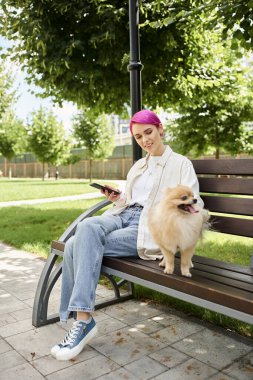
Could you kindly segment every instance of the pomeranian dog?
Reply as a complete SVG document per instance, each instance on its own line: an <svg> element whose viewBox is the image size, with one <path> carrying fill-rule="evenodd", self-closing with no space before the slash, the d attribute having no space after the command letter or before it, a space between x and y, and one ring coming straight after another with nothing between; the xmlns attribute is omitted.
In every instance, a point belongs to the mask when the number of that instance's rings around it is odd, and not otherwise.
<svg viewBox="0 0 253 380"><path fill-rule="evenodd" d="M163 199L151 208L148 217L149 226L153 239L160 247L164 257L159 265L165 268L163 273L173 274L174 270L174 263L175 253L180 251L181 257L181 274L187 277L191 277L190 268L193 267L192 263L192 259L197 242L201 235L203 230L207 227L207 223L209 218L208 211L199 207L191 189L187 186L179 185L177 187L165 189L165 195Z"/></svg>

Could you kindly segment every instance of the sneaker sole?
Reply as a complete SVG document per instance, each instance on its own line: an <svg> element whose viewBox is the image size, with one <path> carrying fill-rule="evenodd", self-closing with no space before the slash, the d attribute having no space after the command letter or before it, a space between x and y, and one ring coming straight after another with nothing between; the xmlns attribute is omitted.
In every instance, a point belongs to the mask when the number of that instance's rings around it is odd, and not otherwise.
<svg viewBox="0 0 253 380"><path fill-rule="evenodd" d="M61 349L60 351L56 353L56 359L60 361L66 361L72 359L78 355L84 348L87 343L97 334L97 327L96 325L88 335L87 337L82 340L83 341L79 343L79 345L74 348L70 351L66 353L63 355L61 355Z"/></svg>

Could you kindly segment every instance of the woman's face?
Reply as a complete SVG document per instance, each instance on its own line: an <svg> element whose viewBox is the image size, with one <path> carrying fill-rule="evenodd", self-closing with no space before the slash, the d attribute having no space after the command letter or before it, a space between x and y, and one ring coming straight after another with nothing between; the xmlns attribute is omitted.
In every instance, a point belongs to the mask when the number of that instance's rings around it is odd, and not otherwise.
<svg viewBox="0 0 253 380"><path fill-rule="evenodd" d="M162 139L163 128L161 123L158 127L154 125L150 124L143 124L133 123L132 128L133 135L136 141L140 147L151 155L153 156L157 156L162 155L165 149Z"/></svg>

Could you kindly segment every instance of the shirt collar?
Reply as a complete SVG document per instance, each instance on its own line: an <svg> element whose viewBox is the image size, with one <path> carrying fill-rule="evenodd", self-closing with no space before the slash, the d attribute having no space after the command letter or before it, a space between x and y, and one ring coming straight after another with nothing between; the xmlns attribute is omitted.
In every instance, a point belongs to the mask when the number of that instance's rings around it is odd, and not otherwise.
<svg viewBox="0 0 253 380"><path fill-rule="evenodd" d="M166 148L164 152L160 158L160 160L156 163L159 165L164 166L166 163L169 157L172 153L173 152L171 148L168 146L166 146ZM147 154L145 157L145 159L142 164L141 167L145 166L146 164L147 166L147 162L150 156L150 154Z"/></svg>

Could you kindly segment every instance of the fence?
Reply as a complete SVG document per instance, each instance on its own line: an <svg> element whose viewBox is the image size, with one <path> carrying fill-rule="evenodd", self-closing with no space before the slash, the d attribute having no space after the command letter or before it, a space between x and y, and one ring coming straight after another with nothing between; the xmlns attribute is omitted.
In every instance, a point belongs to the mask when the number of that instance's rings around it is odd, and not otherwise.
<svg viewBox="0 0 253 380"><path fill-rule="evenodd" d="M94 160L92 163L92 178L109 179L125 179L128 172L133 163L132 158L132 145L126 145L124 146L119 146L115 147L112 156L105 160ZM43 172L41 163L37 162L35 157L30 153L26 153L22 155L17 156L11 161L10 165L13 177L24 178L41 178ZM71 152L82 159L77 163L65 166L59 166L58 170L60 178L89 178L89 170L90 164L87 152L83 149L76 149ZM8 172L9 168L6 159L0 156L0 172L3 176L8 177ZM45 165L45 173L51 177L55 177L56 167ZM241 154L243 155L237 155L237 158L246 158L249 156ZM221 155L221 158L232 158L228 155ZM212 156L202 156L201 158L215 158Z"/></svg>
<svg viewBox="0 0 253 380"><path fill-rule="evenodd" d="M132 165L132 145L126 145L124 146L116 146L111 157L105 160L96 160L92 161L92 174L93 178L110 179L125 179L127 173ZM24 177L33 178L41 178L43 174L42 166L31 153L25 153L25 154L14 157L12 161L8 164L6 159L0 156L0 172L7 178L10 167L12 173L12 177L26 178ZM60 166L57 168L60 178L89 178L90 162L85 149L74 149L72 153L81 157L81 160L74 164L64 166ZM45 164L45 172L48 176L53 177L55 176L56 168Z"/></svg>

